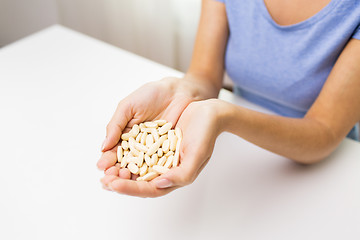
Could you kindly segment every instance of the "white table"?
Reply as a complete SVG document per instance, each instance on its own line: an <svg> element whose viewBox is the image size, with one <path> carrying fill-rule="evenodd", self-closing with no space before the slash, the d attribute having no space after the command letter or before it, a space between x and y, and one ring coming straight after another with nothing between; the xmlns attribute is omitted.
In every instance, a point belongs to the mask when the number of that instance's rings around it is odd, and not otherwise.
<svg viewBox="0 0 360 240"><path fill-rule="evenodd" d="M103 173L97 170L95 165L100 155L99 149L105 133L105 127L119 100L144 83L170 75L181 76L181 73L59 26L55 26L4 48L0 50L0 229L0 239L90 239L237 239L256 240L271 239L282 240L315 239L319 240L360 239L360 143L345 139L335 153L322 163L312 166L300 166L282 157L259 148L233 135L223 134L218 138L212 159L197 180L190 186L178 190L164 197L153 199L144 199L125 196L102 190L99 180ZM253 108L257 107L223 90L220 97ZM233 170L225 172L225 168Z"/></svg>

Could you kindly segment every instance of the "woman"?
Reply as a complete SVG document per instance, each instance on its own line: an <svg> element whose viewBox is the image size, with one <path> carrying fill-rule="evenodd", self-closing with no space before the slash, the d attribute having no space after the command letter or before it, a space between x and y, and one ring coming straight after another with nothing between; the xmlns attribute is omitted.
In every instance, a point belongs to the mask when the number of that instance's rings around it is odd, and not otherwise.
<svg viewBox="0 0 360 240"><path fill-rule="evenodd" d="M146 84L120 102L113 117L107 127L107 136L103 145L103 154L97 165L104 171L116 163L116 146L123 130L135 123L156 119L167 119L182 129L184 137L181 148L181 165L148 183L132 181L129 170L107 171L102 181L105 187L120 193L144 197L154 197L163 195L177 188L192 183L210 158L217 136L225 131L235 134L261 147L294 160L299 163L310 164L321 160L328 156L350 132L350 137L356 138L354 127L360 118L360 2L356 0L219 0L203 0L201 17L191 65L183 79L167 78L157 82ZM216 99L222 84L224 68L236 85L236 92L245 98L279 114L275 116L257 112Z"/></svg>

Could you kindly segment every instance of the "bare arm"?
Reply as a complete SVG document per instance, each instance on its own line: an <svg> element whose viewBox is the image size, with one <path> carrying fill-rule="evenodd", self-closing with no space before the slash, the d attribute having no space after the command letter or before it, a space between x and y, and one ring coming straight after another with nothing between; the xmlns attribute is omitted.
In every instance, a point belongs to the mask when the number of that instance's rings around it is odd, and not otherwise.
<svg viewBox="0 0 360 240"><path fill-rule="evenodd" d="M360 40L352 39L348 44L337 61L320 94L304 118L298 119L263 114L234 105L223 103L227 105L227 109L222 106L224 117L224 122L222 130L232 132L253 143L271 151L290 158L301 163L313 163L322 159L330 154L338 145L360 118Z"/></svg>
<svg viewBox="0 0 360 240"><path fill-rule="evenodd" d="M202 0L202 10L196 39L194 47L193 55L189 69L185 77L200 82L206 86L210 97L217 97L222 85L224 70L224 55L229 32L227 18L224 4L213 0Z"/></svg>

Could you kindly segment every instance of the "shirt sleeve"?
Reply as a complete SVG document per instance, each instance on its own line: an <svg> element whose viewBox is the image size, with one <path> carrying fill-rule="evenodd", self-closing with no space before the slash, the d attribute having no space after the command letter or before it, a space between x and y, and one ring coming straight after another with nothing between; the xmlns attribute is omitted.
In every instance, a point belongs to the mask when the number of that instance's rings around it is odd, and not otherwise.
<svg viewBox="0 0 360 240"><path fill-rule="evenodd" d="M359 25L354 32L352 36L352 38L355 38L360 40L360 23Z"/></svg>
<svg viewBox="0 0 360 240"><path fill-rule="evenodd" d="M224 3L226 1L224 0L214 0L216 1Z"/></svg>

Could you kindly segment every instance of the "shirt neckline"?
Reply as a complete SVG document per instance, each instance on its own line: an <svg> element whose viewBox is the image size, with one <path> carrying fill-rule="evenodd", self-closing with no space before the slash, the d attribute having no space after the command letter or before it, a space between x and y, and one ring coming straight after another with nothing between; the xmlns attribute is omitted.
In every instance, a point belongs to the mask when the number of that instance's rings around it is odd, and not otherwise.
<svg viewBox="0 0 360 240"><path fill-rule="evenodd" d="M279 29L284 30L293 30L303 28L311 25L318 21L327 15L330 11L334 9L335 7L342 0L331 0L327 5L314 15L305 20L295 24L287 25L281 25L275 22L275 21L270 14L268 10L264 1L265 0L258 0L259 5L262 13L265 18L274 26Z"/></svg>

